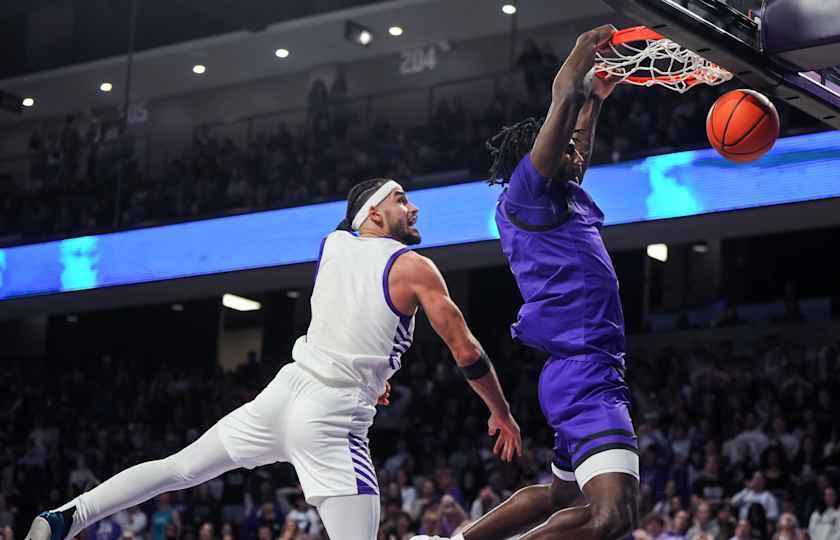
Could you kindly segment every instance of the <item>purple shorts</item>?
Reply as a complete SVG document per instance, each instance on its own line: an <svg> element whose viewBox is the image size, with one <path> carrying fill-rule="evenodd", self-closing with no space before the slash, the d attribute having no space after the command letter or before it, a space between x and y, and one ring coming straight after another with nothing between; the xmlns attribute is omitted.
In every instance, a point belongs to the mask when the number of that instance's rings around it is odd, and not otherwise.
<svg viewBox="0 0 840 540"><path fill-rule="evenodd" d="M572 472L588 458L603 451L613 449L625 449L638 453L637 441L629 414L630 392L619 369L602 362L558 359L552 357L546 362L540 375L538 388L539 400L544 416L555 432L554 465L562 471Z"/></svg>

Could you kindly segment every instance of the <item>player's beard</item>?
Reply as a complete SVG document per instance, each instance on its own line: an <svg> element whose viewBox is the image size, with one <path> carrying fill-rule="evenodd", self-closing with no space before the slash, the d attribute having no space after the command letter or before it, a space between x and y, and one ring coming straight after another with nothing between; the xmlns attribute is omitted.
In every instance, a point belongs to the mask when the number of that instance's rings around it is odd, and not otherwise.
<svg viewBox="0 0 840 540"><path fill-rule="evenodd" d="M406 245L415 245L421 242L420 232L408 225L407 221L400 221L400 222L392 224L389 236L394 239Z"/></svg>

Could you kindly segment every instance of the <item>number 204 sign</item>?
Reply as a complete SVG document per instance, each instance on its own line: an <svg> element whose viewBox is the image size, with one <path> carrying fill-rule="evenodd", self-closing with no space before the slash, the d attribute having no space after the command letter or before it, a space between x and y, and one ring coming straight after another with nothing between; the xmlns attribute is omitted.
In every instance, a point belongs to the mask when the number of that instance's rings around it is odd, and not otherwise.
<svg viewBox="0 0 840 540"><path fill-rule="evenodd" d="M400 52L401 60L398 72L402 75L408 75L421 73L428 70L434 70L437 64L437 46L431 45Z"/></svg>

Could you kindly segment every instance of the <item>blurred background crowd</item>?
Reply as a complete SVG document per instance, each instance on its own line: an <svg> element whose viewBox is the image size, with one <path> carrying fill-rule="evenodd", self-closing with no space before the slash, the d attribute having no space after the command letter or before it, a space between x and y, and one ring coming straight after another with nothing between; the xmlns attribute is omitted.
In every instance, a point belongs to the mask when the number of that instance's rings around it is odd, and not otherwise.
<svg viewBox="0 0 840 540"><path fill-rule="evenodd" d="M840 425L836 420L840 341L805 346L772 334L741 347L726 341L684 349L635 350L629 372L641 465L640 528L633 533L634 540L837 540L840 536L840 508L835 490L840 480ZM0 370L0 526L5 540L24 530L34 512L57 505L136 462L164 457L192 441L228 411L256 395L280 366L253 356L235 371L179 369L177 362L127 356L65 360L57 373L45 362L7 361ZM391 406L380 407L370 441L381 493L383 540L406 540L416 533L447 536L489 511L521 486L549 481L552 436L538 411L534 384L542 361L531 351L514 345L496 361L525 441L525 455L508 466L491 456L482 403L470 393L444 348L437 342L417 343L394 382ZM279 464L251 470L236 470L202 486L161 496L91 527L82 536L89 539L206 540L326 539L316 512L305 504L291 466Z"/></svg>
<svg viewBox="0 0 840 540"><path fill-rule="evenodd" d="M15 241L93 232L232 213L342 199L354 183L375 176L393 177L412 187L484 178L490 163L484 142L505 126L529 116L543 117L549 101L551 85L560 61L555 53L529 40L524 43L512 74L494 78L494 90L488 102L465 95L443 98L428 106L426 123L411 125L390 120L396 111L380 110L372 120L350 102L345 78L338 76L329 88L320 80L311 85L305 114L251 131L245 139L226 136L224 126L196 126L191 145L181 148L155 147L153 136L133 136L119 118L106 121L89 112L42 124L32 133L25 151L26 170L0 184L0 236ZM738 86L735 82L719 87L697 87L688 99L664 88L618 88L605 105L599 121L593 163L609 163L677 150L706 147L705 115L720 93ZM784 135L823 129L812 118L780 103Z"/></svg>

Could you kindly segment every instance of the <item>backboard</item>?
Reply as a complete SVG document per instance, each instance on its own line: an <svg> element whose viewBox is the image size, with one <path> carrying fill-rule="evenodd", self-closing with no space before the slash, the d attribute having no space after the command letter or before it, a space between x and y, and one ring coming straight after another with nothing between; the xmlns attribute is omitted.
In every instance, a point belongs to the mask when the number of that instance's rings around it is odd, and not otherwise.
<svg viewBox="0 0 840 540"><path fill-rule="evenodd" d="M783 101L840 130L840 65L840 0L603 0L614 9L727 69L748 86Z"/></svg>

